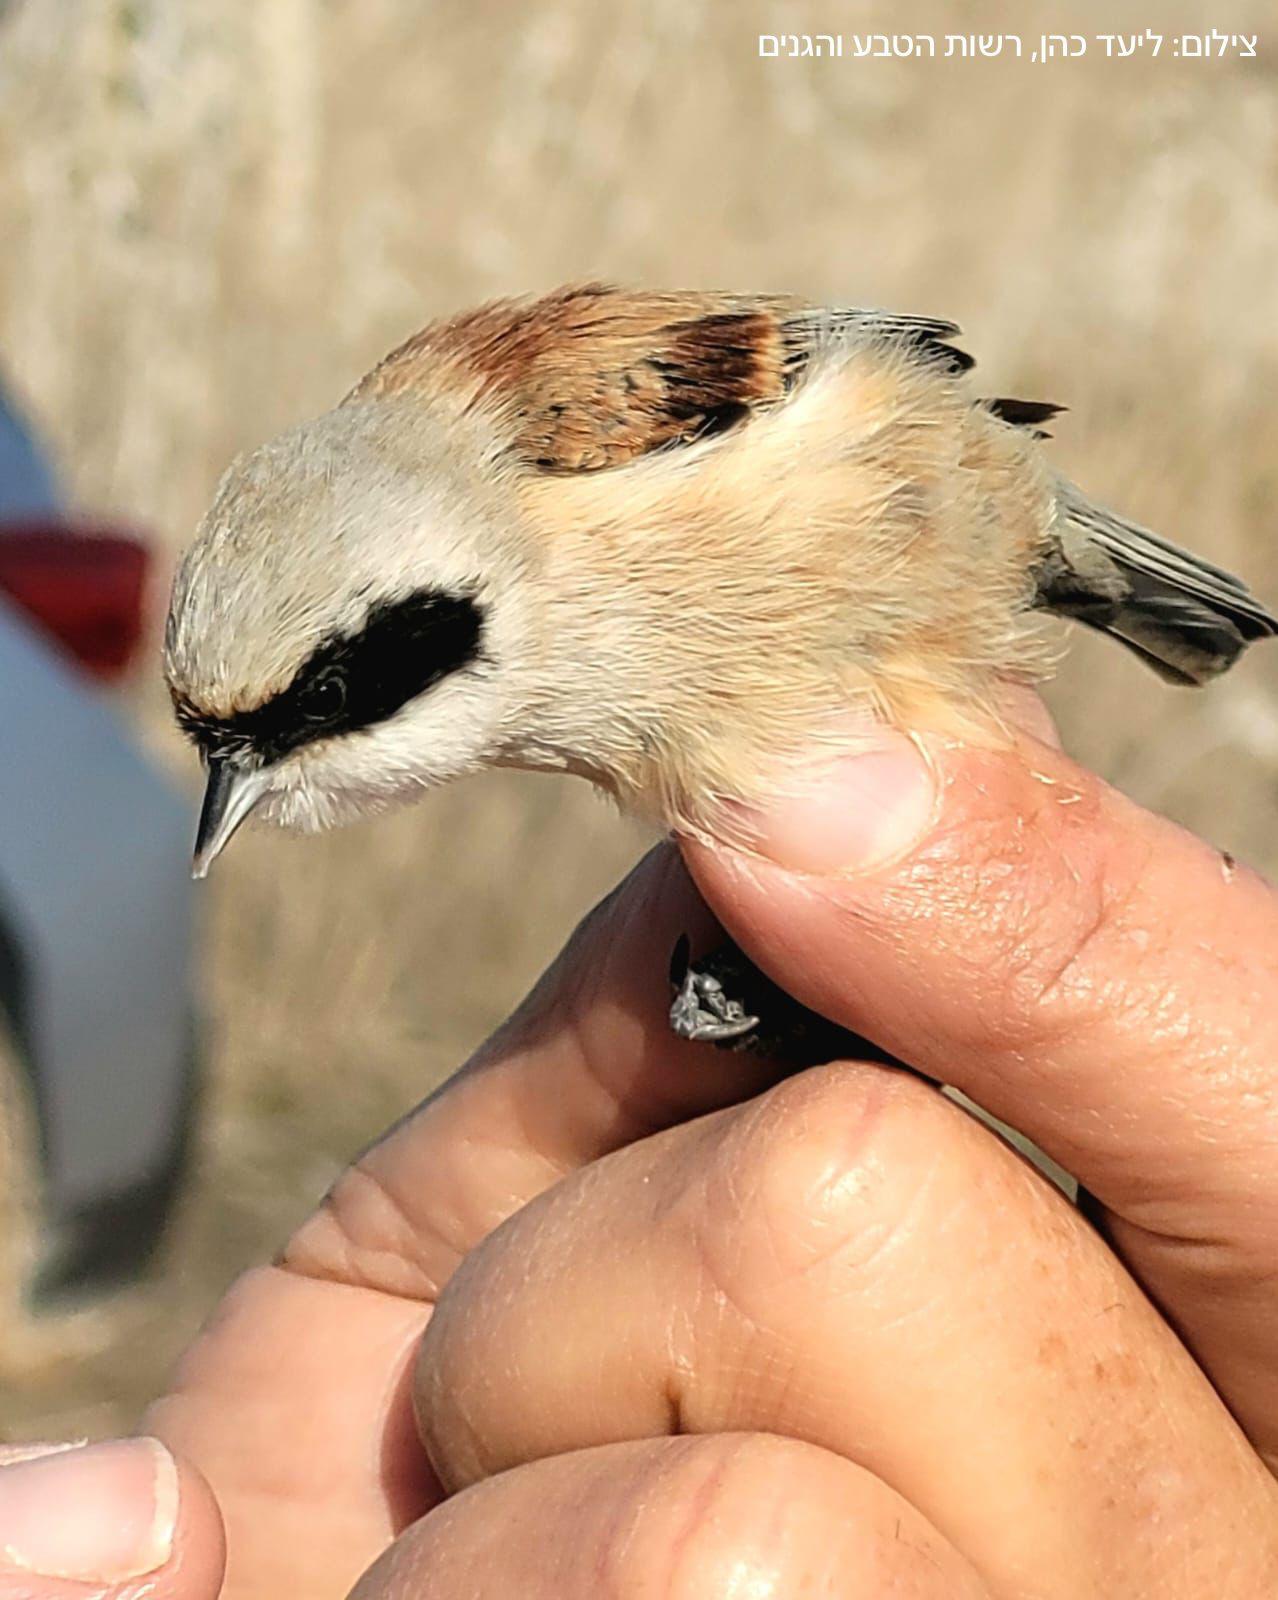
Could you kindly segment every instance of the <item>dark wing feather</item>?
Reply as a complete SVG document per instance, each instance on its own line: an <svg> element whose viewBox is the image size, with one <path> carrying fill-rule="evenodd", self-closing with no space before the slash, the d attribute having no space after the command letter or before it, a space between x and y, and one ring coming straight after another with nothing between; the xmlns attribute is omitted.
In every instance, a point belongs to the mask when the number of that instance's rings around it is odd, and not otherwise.
<svg viewBox="0 0 1278 1600"><path fill-rule="evenodd" d="M791 369L796 374L802 371L814 349L833 338L870 336L906 345L923 357L934 361L953 372L966 372L975 365L974 357L946 342L960 334L959 325L951 321L910 315L900 315L875 309L799 307L783 315L782 324L789 348Z"/></svg>
<svg viewBox="0 0 1278 1600"><path fill-rule="evenodd" d="M1049 437L1043 430L1043 425L1067 409L1057 403L1029 401L1007 397L988 398L984 403L987 409L1003 421L1013 426L1030 429L1038 439Z"/></svg>

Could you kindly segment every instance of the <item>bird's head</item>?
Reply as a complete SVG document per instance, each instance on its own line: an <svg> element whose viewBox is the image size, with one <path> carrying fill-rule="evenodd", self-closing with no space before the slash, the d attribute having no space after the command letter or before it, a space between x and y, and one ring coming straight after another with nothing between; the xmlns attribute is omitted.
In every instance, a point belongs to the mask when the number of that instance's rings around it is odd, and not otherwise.
<svg viewBox="0 0 1278 1600"><path fill-rule="evenodd" d="M179 722L201 752L209 776L194 865L201 877L250 811L288 827L312 831L388 808L431 786L499 760L522 719L528 674L536 670L536 542L524 535L494 439L462 417L434 417L420 406L398 412L385 403L349 403L270 442L233 463L176 574L166 632L166 674Z"/></svg>

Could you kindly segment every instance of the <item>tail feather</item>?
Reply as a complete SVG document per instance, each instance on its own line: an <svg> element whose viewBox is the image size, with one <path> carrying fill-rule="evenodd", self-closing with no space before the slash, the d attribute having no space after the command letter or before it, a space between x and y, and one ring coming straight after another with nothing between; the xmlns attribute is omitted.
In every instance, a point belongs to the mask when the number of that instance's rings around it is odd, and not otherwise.
<svg viewBox="0 0 1278 1600"><path fill-rule="evenodd" d="M1062 516L1059 542L1040 572L1039 597L1044 606L1115 636L1171 682L1202 684L1228 669L1251 641L1278 633L1278 620L1230 573L1091 503L1072 485L1062 484L1057 502Z"/></svg>

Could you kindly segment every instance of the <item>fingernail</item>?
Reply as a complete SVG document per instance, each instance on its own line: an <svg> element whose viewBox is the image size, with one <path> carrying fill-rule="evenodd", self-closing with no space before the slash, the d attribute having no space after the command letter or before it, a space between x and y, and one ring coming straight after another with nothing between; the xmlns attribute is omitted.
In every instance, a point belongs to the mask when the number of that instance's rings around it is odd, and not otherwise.
<svg viewBox="0 0 1278 1600"><path fill-rule="evenodd" d="M178 1505L177 1466L165 1448L153 1438L136 1438L50 1451L0 1467L0 1562L38 1576L90 1583L116 1583L150 1573L167 1561L172 1551Z"/></svg>
<svg viewBox="0 0 1278 1600"><path fill-rule="evenodd" d="M884 865L908 852L929 829L937 804L937 778L919 746L910 738L892 729L877 730L872 748L838 758L806 775L803 781L759 818L756 848L783 867L822 876L861 871Z"/></svg>

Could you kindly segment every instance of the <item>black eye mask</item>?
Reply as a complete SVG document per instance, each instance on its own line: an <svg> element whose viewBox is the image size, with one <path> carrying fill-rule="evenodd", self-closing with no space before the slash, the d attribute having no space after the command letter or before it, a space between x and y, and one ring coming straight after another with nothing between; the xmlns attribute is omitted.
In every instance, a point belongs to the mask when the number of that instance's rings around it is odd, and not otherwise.
<svg viewBox="0 0 1278 1600"><path fill-rule="evenodd" d="M481 606L469 595L426 590L373 607L357 633L330 636L313 651L286 688L258 706L226 717L211 716L181 697L174 702L178 723L206 757L255 757L265 765L316 739L357 731L383 721L445 677L481 661L484 618Z"/></svg>

